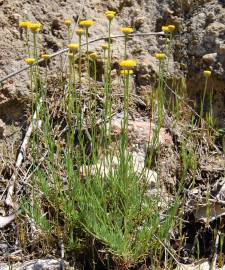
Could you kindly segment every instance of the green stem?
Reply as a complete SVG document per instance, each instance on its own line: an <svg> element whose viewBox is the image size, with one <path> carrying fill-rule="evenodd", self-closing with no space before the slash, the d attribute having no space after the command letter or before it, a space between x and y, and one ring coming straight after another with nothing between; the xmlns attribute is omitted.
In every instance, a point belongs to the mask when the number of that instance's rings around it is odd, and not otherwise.
<svg viewBox="0 0 225 270"><path fill-rule="evenodd" d="M104 84L106 81L106 75L107 77L106 71L107 73L106 68L106 50L104 49L103 55L104 65L103 63L104 69Z"/></svg>
<svg viewBox="0 0 225 270"><path fill-rule="evenodd" d="M128 117L129 99L129 75L126 75L124 79L124 117L122 125L121 140L121 161L122 163L125 162L125 155L128 142ZM123 163L122 168L126 167L124 165Z"/></svg>
<svg viewBox="0 0 225 270"><path fill-rule="evenodd" d="M71 25L67 26L67 37L68 45L70 43L71 35L71 26L69 26Z"/></svg>
<svg viewBox="0 0 225 270"><path fill-rule="evenodd" d="M90 69L89 54L89 49L88 34L88 28L86 28L86 33L85 31L86 35L86 52L87 66L88 79L89 89L90 91Z"/></svg>
<svg viewBox="0 0 225 270"><path fill-rule="evenodd" d="M26 47L27 47L28 57L30 57L30 52L29 39L28 30L26 27L25 32L25 37L26 41L25 39Z"/></svg>
<svg viewBox="0 0 225 270"><path fill-rule="evenodd" d="M37 61L37 40L36 36L37 38L35 31L33 34L33 47L34 45L33 50L33 56Z"/></svg>
<svg viewBox="0 0 225 270"><path fill-rule="evenodd" d="M79 86L81 90L81 35L79 35Z"/></svg>
<svg viewBox="0 0 225 270"><path fill-rule="evenodd" d="M204 89L203 96L203 97L201 101L200 110L200 118L201 126L203 126L203 112L205 100L206 93L207 87L208 79L206 76Z"/></svg>
<svg viewBox="0 0 225 270"><path fill-rule="evenodd" d="M96 65L96 60L94 60L94 80L93 97L93 106L92 123L92 140L93 156L93 160L95 163L97 156L98 151L97 142L96 126L96 122L97 104L96 100L97 88L96 81L97 75L96 77L97 72Z"/></svg>
<svg viewBox="0 0 225 270"><path fill-rule="evenodd" d="M127 147L128 137L128 117L129 113L128 115L129 101L129 75L125 76L125 81L124 102L124 125L123 129L124 127L125 143L125 147Z"/></svg>
<svg viewBox="0 0 225 270"><path fill-rule="evenodd" d="M67 137L67 141L68 151L70 155L72 155L73 149L73 132L73 122L72 124L74 105L73 91L74 75L73 66L74 60L74 56L71 58L70 56L69 61L69 88L67 102L67 124L68 128Z"/></svg>
<svg viewBox="0 0 225 270"><path fill-rule="evenodd" d="M47 83L48 69L48 60L45 60L45 85L47 88Z"/></svg>
<svg viewBox="0 0 225 270"><path fill-rule="evenodd" d="M108 30L108 66L107 64L108 78L109 83L110 85L111 69L111 21L109 21Z"/></svg>
<svg viewBox="0 0 225 270"><path fill-rule="evenodd" d="M127 45L128 37L126 33L125 35L125 44L124 57L125 61L127 58Z"/></svg>
<svg viewBox="0 0 225 270"><path fill-rule="evenodd" d="M108 141L109 146L111 143L111 113L112 109L111 95L111 21L109 21L108 32L108 41L109 39L108 46L108 57L107 74L107 95L106 99L107 105L106 103L107 109L107 119L109 122L107 133Z"/></svg>

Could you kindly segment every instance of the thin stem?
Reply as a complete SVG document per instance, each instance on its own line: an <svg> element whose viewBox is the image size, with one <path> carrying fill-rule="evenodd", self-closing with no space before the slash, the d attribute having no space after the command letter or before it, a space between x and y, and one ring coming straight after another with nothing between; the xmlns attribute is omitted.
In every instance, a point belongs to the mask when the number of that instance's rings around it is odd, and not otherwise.
<svg viewBox="0 0 225 270"><path fill-rule="evenodd" d="M107 69L108 73L108 80L110 84L111 69L111 21L109 21L108 28L108 65L107 67L108 71Z"/></svg>
<svg viewBox="0 0 225 270"><path fill-rule="evenodd" d="M97 75L96 77L97 72L96 65L96 60L93 61L94 67L94 79L93 96L93 109L94 113L92 115L92 137L93 155L93 161L95 162L97 157L98 149L97 141L96 126L96 119L97 107L96 100L97 88L96 81Z"/></svg>
<svg viewBox="0 0 225 270"><path fill-rule="evenodd" d="M125 35L125 44L124 57L125 61L127 58L127 45L128 37L126 33Z"/></svg>
<svg viewBox="0 0 225 270"><path fill-rule="evenodd" d="M71 27L69 24L67 27L67 42L70 43L71 37Z"/></svg>
<svg viewBox="0 0 225 270"><path fill-rule="evenodd" d="M79 87L81 90L81 35L79 35Z"/></svg>
<svg viewBox="0 0 225 270"><path fill-rule="evenodd" d="M106 71L107 73L106 66L106 59L107 61L106 55L106 51L104 48L103 54L103 58L104 64L103 62L104 72L104 84L106 81L106 75L107 77Z"/></svg>
<svg viewBox="0 0 225 270"><path fill-rule="evenodd" d="M27 49L28 55L30 58L30 52L29 39L28 29L26 27L25 32L25 42Z"/></svg>
<svg viewBox="0 0 225 270"><path fill-rule="evenodd" d="M87 27L85 32L86 34L86 52L87 66L88 79L89 87L89 91L90 89L90 69L89 54L89 49L88 34L88 29Z"/></svg>
<svg viewBox="0 0 225 270"><path fill-rule="evenodd" d="M111 141L111 113L112 109L111 92L111 21L109 21L108 28L108 41L109 39L108 46L108 57L107 74L108 74L107 79L107 95L106 99L107 105L106 103L107 109L107 116L109 123L107 132L108 142L110 145Z"/></svg>
<svg viewBox="0 0 225 270"><path fill-rule="evenodd" d="M203 126L203 120L202 122L203 114L204 106L206 93L207 87L208 79L206 76L204 89L203 96L203 97L201 101L200 110L200 118L201 126Z"/></svg>

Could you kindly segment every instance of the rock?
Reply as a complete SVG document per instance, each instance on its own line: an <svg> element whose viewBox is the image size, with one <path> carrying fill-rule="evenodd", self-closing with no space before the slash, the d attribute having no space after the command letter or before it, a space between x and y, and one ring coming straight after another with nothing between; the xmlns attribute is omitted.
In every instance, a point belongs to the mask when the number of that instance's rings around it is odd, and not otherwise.
<svg viewBox="0 0 225 270"><path fill-rule="evenodd" d="M5 135L6 130L6 126L4 122L0 119L0 139L2 139Z"/></svg>
<svg viewBox="0 0 225 270"><path fill-rule="evenodd" d="M206 28L206 32L209 34L214 36L217 37L221 34L224 34L225 30L225 24L218 22L214 22L212 23Z"/></svg>
<svg viewBox="0 0 225 270"><path fill-rule="evenodd" d="M208 261L205 261L205 262L198 264L191 264L187 265L183 264L179 264L176 269L177 270L210 270L210 265Z"/></svg>
<svg viewBox="0 0 225 270"><path fill-rule="evenodd" d="M132 7L133 5L133 0L122 0L120 4L120 6L125 7Z"/></svg>
<svg viewBox="0 0 225 270"><path fill-rule="evenodd" d="M60 30L62 27L62 21L61 23L60 19L56 18L52 20L51 26L52 30Z"/></svg>
<svg viewBox="0 0 225 270"><path fill-rule="evenodd" d="M149 55L144 55L146 56L142 56L141 59L140 63L137 68L137 78L139 86L147 86L152 84L153 82L152 75L158 71L158 68L156 60L153 56Z"/></svg>
<svg viewBox="0 0 225 270"><path fill-rule="evenodd" d="M3 270L57 270L61 269L60 262L61 264L61 260L53 259L40 259L38 260L33 260L22 263L13 264L13 265L4 264L0 264L0 269ZM72 267L71 268L67 262L64 262L66 269L71 270L73 269L78 270L77 268Z"/></svg>
<svg viewBox="0 0 225 270"><path fill-rule="evenodd" d="M147 192L152 189L156 187L157 179L157 174L156 172L145 167L145 154L141 156L140 152L138 153L130 153L132 157L133 163L133 169L136 175L136 176L140 177L140 183L144 184ZM113 175L119 163L119 160L115 155L112 160L111 166L107 161L104 161L104 158L100 161L97 164L88 166L84 165L80 168L80 175L84 180L87 176L86 172L94 177L97 173L98 174L107 181L107 178L110 171Z"/></svg>
<svg viewBox="0 0 225 270"><path fill-rule="evenodd" d="M219 51L220 54L225 54L225 44L220 44Z"/></svg>
<svg viewBox="0 0 225 270"><path fill-rule="evenodd" d="M129 130L128 136L130 144L131 145L135 144L142 145L143 148L147 147L148 143L150 138L150 141L153 137L154 132L156 128L155 124L151 123L151 129L150 127L150 123L146 121L141 120L137 120L135 121L129 121L128 124L128 132ZM172 144L172 138L165 128L161 128L159 132L159 143L163 145L167 145L167 146ZM112 130L114 137L115 138L119 136L121 132L121 127L122 119L114 118L112 121Z"/></svg>
<svg viewBox="0 0 225 270"><path fill-rule="evenodd" d="M204 62L208 64L212 64L216 61L217 55L217 53L211 53L209 54L205 54L202 58Z"/></svg>
<svg viewBox="0 0 225 270"><path fill-rule="evenodd" d="M145 167L145 153L141 152L135 152L132 154L133 158L134 166L134 171L140 175L141 175L142 181L144 184L146 188L146 191L148 191L156 187L157 179L157 174L156 172Z"/></svg>
<svg viewBox="0 0 225 270"><path fill-rule="evenodd" d="M14 13L9 17L13 24L17 24L18 25L19 24L20 16L18 13Z"/></svg>
<svg viewBox="0 0 225 270"><path fill-rule="evenodd" d="M139 30L144 24L146 20L146 18L144 17L140 17L136 18L136 20L134 22L134 26L136 30Z"/></svg>
<svg viewBox="0 0 225 270"><path fill-rule="evenodd" d="M211 268L211 262L209 263L208 261L204 261L204 262L201 263L201 262L194 264L179 264L175 270L208 270L212 269L217 270L225 270L225 266L224 266L221 268L215 267L217 268Z"/></svg>

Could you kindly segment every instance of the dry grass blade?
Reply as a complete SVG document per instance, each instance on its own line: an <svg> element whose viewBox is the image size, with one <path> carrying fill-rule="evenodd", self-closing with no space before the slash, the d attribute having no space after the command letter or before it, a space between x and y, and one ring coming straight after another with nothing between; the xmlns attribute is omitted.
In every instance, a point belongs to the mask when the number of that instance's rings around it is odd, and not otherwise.
<svg viewBox="0 0 225 270"><path fill-rule="evenodd" d="M42 103L42 99L40 99L39 102L37 109L37 111L35 111L30 124L25 135L22 143L17 157L14 171L9 182L8 190L7 192L7 196L5 202L8 206L10 206L15 209L19 208L17 203L13 198L14 189L17 178L18 169L21 165L24 158L25 153L28 146L29 141L34 125L37 125L37 121L36 123L37 118L37 114L38 114Z"/></svg>

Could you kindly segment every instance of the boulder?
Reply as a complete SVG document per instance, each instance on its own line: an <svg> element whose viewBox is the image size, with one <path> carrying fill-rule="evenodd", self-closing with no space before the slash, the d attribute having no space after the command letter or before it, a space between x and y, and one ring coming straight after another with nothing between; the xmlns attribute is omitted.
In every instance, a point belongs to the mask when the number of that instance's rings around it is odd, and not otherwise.
<svg viewBox="0 0 225 270"><path fill-rule="evenodd" d="M212 64L216 61L217 55L217 53L211 53L203 55L202 59L203 59L204 62L208 64Z"/></svg>

